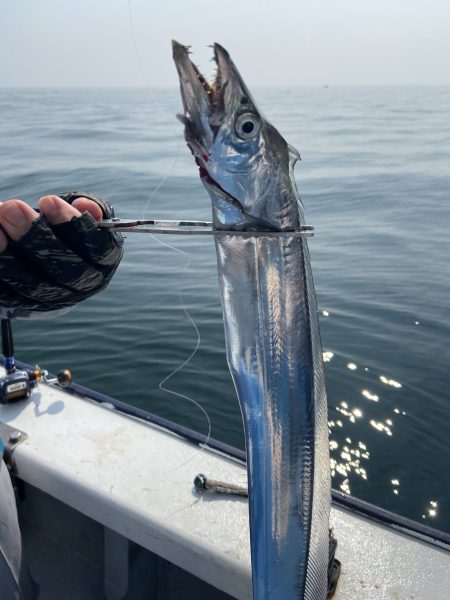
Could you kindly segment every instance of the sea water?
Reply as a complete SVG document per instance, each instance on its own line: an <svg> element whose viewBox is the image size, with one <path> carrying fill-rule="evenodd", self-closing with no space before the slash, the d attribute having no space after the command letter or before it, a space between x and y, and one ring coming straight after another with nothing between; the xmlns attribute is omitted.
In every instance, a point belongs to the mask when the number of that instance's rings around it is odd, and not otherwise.
<svg viewBox="0 0 450 600"><path fill-rule="evenodd" d="M450 393L450 88L407 87L255 89L255 96L266 115L303 157L295 170L308 221L317 232L310 244L320 314L329 403L330 439L334 487L421 522L450 532ZM49 369L70 368L77 382L206 433L209 424L196 404L158 388L160 383L187 359L197 344L198 334L184 310L188 310L200 333L200 348L187 366L168 379L165 386L200 403L211 419L212 436L242 448L243 436L240 411L226 363L213 240L206 237L163 237L127 234L124 259L108 289L57 320L14 323L17 358ZM39 195L78 189L98 193L112 202L120 218L210 219L210 203L174 115L181 110L178 90L133 89L0 89L0 199L21 198L36 206Z"/></svg>

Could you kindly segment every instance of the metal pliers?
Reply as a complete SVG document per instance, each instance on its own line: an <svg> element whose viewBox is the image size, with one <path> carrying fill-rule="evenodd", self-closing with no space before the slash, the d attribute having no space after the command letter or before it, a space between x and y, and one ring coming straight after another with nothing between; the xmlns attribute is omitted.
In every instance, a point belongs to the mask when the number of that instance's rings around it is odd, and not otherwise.
<svg viewBox="0 0 450 600"><path fill-rule="evenodd" d="M281 231L248 231L213 229L213 223L208 221L186 220L160 220L154 219L140 220L113 218L100 221L96 224L99 228L128 233L167 234L180 235L231 235L245 237L259 236L272 237L310 237L314 235L314 227L307 225L301 226L299 230Z"/></svg>

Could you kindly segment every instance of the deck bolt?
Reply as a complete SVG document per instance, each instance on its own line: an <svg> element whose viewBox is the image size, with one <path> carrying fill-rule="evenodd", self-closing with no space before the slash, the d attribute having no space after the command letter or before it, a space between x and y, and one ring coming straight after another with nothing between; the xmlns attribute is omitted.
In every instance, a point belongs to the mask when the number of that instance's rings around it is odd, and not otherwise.
<svg viewBox="0 0 450 600"><path fill-rule="evenodd" d="M203 474L198 474L194 480L194 487L197 492L212 491L221 493L248 497L248 490L247 486L241 486L225 482L209 479Z"/></svg>
<svg viewBox="0 0 450 600"><path fill-rule="evenodd" d="M22 434L20 431L16 430L15 430L11 432L9 436L9 440L11 443L15 443L19 441L22 436Z"/></svg>

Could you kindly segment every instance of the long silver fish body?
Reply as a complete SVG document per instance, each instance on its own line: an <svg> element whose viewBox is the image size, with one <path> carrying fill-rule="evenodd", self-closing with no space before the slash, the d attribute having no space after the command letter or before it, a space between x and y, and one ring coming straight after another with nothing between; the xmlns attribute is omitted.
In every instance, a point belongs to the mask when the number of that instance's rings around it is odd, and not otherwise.
<svg viewBox="0 0 450 600"><path fill-rule="evenodd" d="M251 232L244 236L219 232L215 237L220 291L222 302L228 363L241 406L246 437L253 592L254 600L325 600L327 596L327 572L329 553L329 520L331 489L326 394L316 301L306 238L293 235L279 236L277 232L298 232L304 223L303 210L295 184L293 168L299 155L261 114L227 52L219 44L214 44L214 56L218 67L215 80L209 84L190 60L187 47L173 42L174 58L179 73L184 110L185 137L200 169L200 175L212 201L214 227L218 230Z"/></svg>

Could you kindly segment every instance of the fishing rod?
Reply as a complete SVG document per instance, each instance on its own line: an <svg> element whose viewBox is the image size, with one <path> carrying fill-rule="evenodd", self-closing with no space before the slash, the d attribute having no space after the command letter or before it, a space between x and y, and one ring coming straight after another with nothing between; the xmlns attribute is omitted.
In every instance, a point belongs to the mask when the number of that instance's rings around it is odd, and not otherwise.
<svg viewBox="0 0 450 600"><path fill-rule="evenodd" d="M17 369L14 356L14 344L11 320L6 318L1 320L2 352L4 356L4 361L5 375L0 378L0 404L9 404L25 400L29 398L33 389L40 381L51 384L56 383L63 387L67 387L71 383L72 377L71 373L67 368L59 371L57 377L49 377L49 372L36 365L34 369Z"/></svg>

